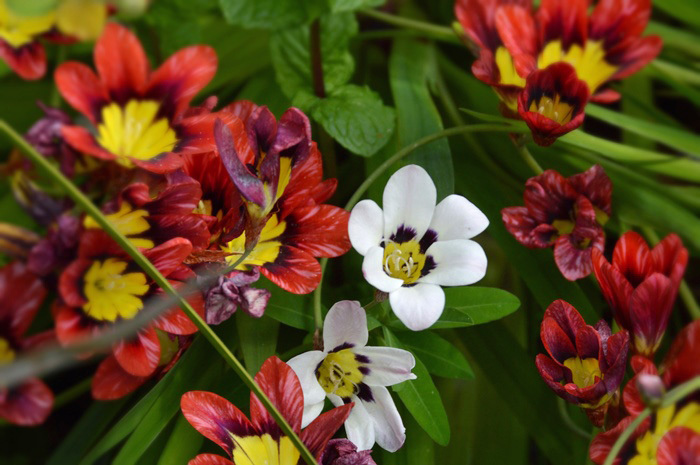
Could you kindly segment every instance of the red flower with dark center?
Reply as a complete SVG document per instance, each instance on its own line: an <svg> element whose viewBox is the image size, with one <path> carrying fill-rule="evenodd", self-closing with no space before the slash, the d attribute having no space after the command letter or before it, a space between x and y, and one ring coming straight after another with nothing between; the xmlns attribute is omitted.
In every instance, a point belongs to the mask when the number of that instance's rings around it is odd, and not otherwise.
<svg viewBox="0 0 700 465"><path fill-rule="evenodd" d="M630 463L653 463L669 465L684 465L693 461L683 461L683 459L700 457L700 397L696 392L677 404L658 409L651 417L644 420L623 447L614 463L618 465ZM676 337L661 366L661 378L666 389L671 389L700 375L700 366L697 362L700 355L700 319L685 327ZM644 357L637 355L632 358L631 364L636 374L625 386L623 393L624 406L630 415L621 421L616 427L596 436L591 444L589 455L595 463L601 465L607 457L613 445L625 429L646 406L638 390L637 379L642 374L657 374L657 370L652 361ZM648 462L633 462L634 458Z"/></svg>
<svg viewBox="0 0 700 465"><path fill-rule="evenodd" d="M236 463L264 463L297 464L300 459L300 454L289 438L285 436L257 397L252 392L250 398L250 421L240 410L225 399L213 393L204 391L192 391L182 395L181 408L184 416L197 431L223 448L233 461L213 454L201 454L189 461L189 465L232 465ZM267 359L254 379L257 383L319 462L328 442L347 418L354 404L347 404L333 409L321 415L302 431L301 427L304 404L302 388L293 370L278 358L273 356Z"/></svg>
<svg viewBox="0 0 700 465"><path fill-rule="evenodd" d="M584 408L591 421L597 426L602 426L609 403L617 393L625 371L629 342L628 332L624 331L612 335L607 323L602 320L594 327L587 325L576 309L563 300L557 300L550 305L545 312L541 328L541 339L549 355L539 354L536 359L537 368L543 379L554 392L568 402L576 404Z"/></svg>
<svg viewBox="0 0 700 465"><path fill-rule="evenodd" d="M350 247L347 231L349 213L343 209L323 203L334 193L337 183L335 179L323 181L322 160L315 143L311 142L306 115L295 109L287 110L278 123L265 107L257 107L247 102L236 102L220 112L229 113L234 120L228 127L232 134L220 126L217 135L221 148L217 154L209 154L199 160L188 160L183 170L199 181L203 190L203 207L200 212L213 217L210 226L213 238L210 252L195 254L203 261L226 261L232 265L245 250L247 237L257 237L258 241L252 252L240 266L240 271L260 266L262 274L287 291L300 294L309 293L318 285L321 275L320 266L314 257L336 257L348 251ZM260 177L253 176L255 165L260 167ZM263 169L267 159L274 166ZM247 118L244 123L237 115Z"/></svg>
<svg viewBox="0 0 700 465"><path fill-rule="evenodd" d="M78 252L78 258L66 267L59 279L59 291L64 303L55 312L56 331L59 342L65 345L97 334L117 321L132 318L143 309L145 303L150 297L163 294L157 286L102 230L87 230L82 235ZM160 363L162 348L158 330L173 335L188 335L196 332L197 328L180 309L174 309L159 317L129 340L122 340L113 346L112 353L123 369L134 376L144 377L152 375ZM182 264L192 250L192 244L184 238L175 238L142 252L164 276L177 288L182 282L193 277L194 273ZM204 315L204 302L200 293L187 299L199 315Z"/></svg>
<svg viewBox="0 0 700 465"><path fill-rule="evenodd" d="M56 83L63 97L77 110L84 114L95 127L94 133L81 126L66 126L62 131L67 142L79 151L107 160L113 160L129 169L135 166L157 173L173 172L183 164L182 155L203 153L215 150L212 130L215 119L221 118L228 122L226 115L204 114L189 116L185 114L191 100L214 76L218 64L215 50L207 46L191 46L176 52L152 73L145 53L136 36L124 27L110 22L95 47L94 59L98 75L83 63L69 62L61 64L55 74Z"/></svg>
<svg viewBox="0 0 700 465"><path fill-rule="evenodd" d="M611 213L611 200L612 184L602 168L598 165L594 165L588 171L566 178L552 169L527 180L524 195L525 207L506 207L501 211L503 221L509 232L522 244L530 248L541 248L554 247L555 262L562 273L569 281L585 277L592 272L591 253L594 249L602 250L604 246L604 232L602 227Z"/></svg>
<svg viewBox="0 0 700 465"><path fill-rule="evenodd" d="M0 269L0 365L11 363L19 353L47 340L47 333L28 338L24 337L46 295L46 291L40 280L20 262L13 262ZM0 417L11 423L23 426L32 426L41 424L46 420L53 406L53 394L49 387L37 378L31 378L18 385L10 388L0 386Z"/></svg>
<svg viewBox="0 0 700 465"><path fill-rule="evenodd" d="M684 247L679 237L674 234L668 236L651 250L639 234L631 231L626 233L618 240L613 253L612 263L607 262L601 251L594 251L592 257L595 274L604 296L613 310L615 319L620 326L631 332L634 352L650 357L655 353L662 339L688 260L688 251Z"/></svg>
<svg viewBox="0 0 700 465"><path fill-rule="evenodd" d="M531 129L534 141L541 146L549 146L559 137L577 128L583 123L584 115L584 109L588 99L588 88L585 82L578 79L575 69L570 64L563 62L557 62L544 69L532 72L527 78L525 87L518 97L518 113Z"/></svg>
<svg viewBox="0 0 700 465"><path fill-rule="evenodd" d="M208 248L210 235L207 223L200 215L194 213L199 204L202 194L200 184L194 179L175 173L169 177L168 183L152 197L149 185L139 182L131 184L124 188L115 200L107 204L103 210L107 217L120 232L131 240L136 247L150 248L174 238L179 237L189 240L195 250ZM89 216L84 221L86 227L96 229L100 226Z"/></svg>

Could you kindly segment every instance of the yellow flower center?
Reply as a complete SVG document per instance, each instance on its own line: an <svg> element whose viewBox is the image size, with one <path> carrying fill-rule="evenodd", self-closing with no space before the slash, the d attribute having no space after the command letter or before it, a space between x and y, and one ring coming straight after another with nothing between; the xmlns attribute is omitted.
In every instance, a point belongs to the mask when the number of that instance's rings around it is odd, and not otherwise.
<svg viewBox="0 0 700 465"><path fill-rule="evenodd" d="M55 12L51 11L43 15L35 16L21 16L14 13L6 4L6 0L0 0L0 38L13 47L18 48L34 41L35 37L49 31L54 26L55 20Z"/></svg>
<svg viewBox="0 0 700 465"><path fill-rule="evenodd" d="M0 365L7 364L13 361L15 357L15 352L10 345L8 340L4 339L5 338L0 337Z"/></svg>
<svg viewBox="0 0 700 465"><path fill-rule="evenodd" d="M316 371L316 378L323 389L330 394L335 394L342 398L348 398L360 391L358 386L362 381L364 376L360 369L361 365L358 361L354 353L349 349L343 349L339 351L329 353L322 362Z"/></svg>
<svg viewBox="0 0 700 465"><path fill-rule="evenodd" d="M272 215L268 220L262 230L255 248L236 269L245 270L250 266L260 266L266 263L273 263L279 255L281 243L278 239L286 229L286 223L283 221L279 221L277 215ZM244 253L246 236L244 231L240 236L222 246L222 250L229 254L226 258L226 262L230 265L236 262L240 256Z"/></svg>
<svg viewBox="0 0 700 465"><path fill-rule="evenodd" d="M590 94L594 94L598 89L602 85L616 73L617 67L610 64L604 59L606 54L602 41L586 41L583 47L577 44L573 44L567 51L563 51L561 40L555 40L547 44L538 57L538 69L543 69L554 63L562 61L569 63L575 68L578 78L586 82L588 86Z"/></svg>
<svg viewBox="0 0 700 465"><path fill-rule="evenodd" d="M144 306L141 297L149 291L145 274L138 272L123 273L127 267L127 262L121 261L115 258L109 258L104 261L95 261L84 275L84 294L87 302L83 305L83 309L87 315L95 319L105 321L114 321L118 318L129 319L134 317Z"/></svg>
<svg viewBox="0 0 700 465"><path fill-rule="evenodd" d="M119 163L127 167L133 167L133 163L128 159L148 160L173 149L178 141L175 131L171 128L167 118L156 119L160 104L155 101L130 100L123 108L116 103L105 106L102 110L102 121L98 126L97 142L104 148L116 156Z"/></svg>
<svg viewBox="0 0 700 465"><path fill-rule="evenodd" d="M578 357L568 358L564 363L564 365L571 370L573 382L580 388L584 388L592 386L596 382L596 378L602 379L603 375L600 369L598 360L595 358L590 358L582 359Z"/></svg>
<svg viewBox="0 0 700 465"><path fill-rule="evenodd" d="M111 214L105 215L116 229L129 239L134 246L145 248L151 248L155 246L154 242L148 239L135 237L149 230L150 226L146 218L149 212L141 209L135 210L126 202L122 202L120 209L116 212ZM91 216L87 216L84 221L85 228L99 229L100 227Z"/></svg>
<svg viewBox="0 0 700 465"><path fill-rule="evenodd" d="M233 462L237 465L296 465L300 458L300 454L288 437L284 436L280 437L279 442L274 440L268 433L258 436L247 436L243 437L231 434L233 445Z"/></svg>
<svg viewBox="0 0 700 465"><path fill-rule="evenodd" d="M538 113L562 125L563 125L571 121L575 107L563 101L562 102L560 95L556 94L553 98L547 96L543 96L537 101L533 100L530 106L529 111Z"/></svg>
<svg viewBox="0 0 700 465"><path fill-rule="evenodd" d="M674 405L657 410L654 423L654 427L641 436L636 441L636 454L628 463L630 465L657 465L657 452L658 446L663 437L667 432L676 427L688 427L700 435L700 404L696 402L691 402L676 413Z"/></svg>
<svg viewBox="0 0 700 465"><path fill-rule="evenodd" d="M384 271L391 277L403 280L404 284L410 284L415 282L420 276L426 261L426 256L420 250L420 245L416 240L400 243L392 242L388 242L384 250Z"/></svg>

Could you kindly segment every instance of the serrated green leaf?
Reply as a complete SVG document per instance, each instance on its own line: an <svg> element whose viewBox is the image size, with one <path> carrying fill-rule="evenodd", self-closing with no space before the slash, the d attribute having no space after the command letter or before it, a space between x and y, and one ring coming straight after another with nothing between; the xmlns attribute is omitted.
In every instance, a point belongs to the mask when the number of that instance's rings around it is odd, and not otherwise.
<svg viewBox="0 0 700 465"><path fill-rule="evenodd" d="M446 412L439 393L424 363L416 356L416 364L413 371L417 378L400 384L394 389L410 413L417 422L434 441L441 445L445 445L449 443L451 432ZM386 343L391 347L403 348L402 344L388 328L384 327L383 330Z"/></svg>
<svg viewBox="0 0 700 465"><path fill-rule="evenodd" d="M405 332L400 334L400 342L409 350L422 360L430 373L442 377L460 379L470 379L474 378L474 374L468 362L460 351L449 342L431 331L423 331L421 332Z"/></svg>
<svg viewBox="0 0 700 465"><path fill-rule="evenodd" d="M219 0L220 6L225 19L231 24L249 28L282 29L299 26L308 22L319 15L326 7L325 0Z"/></svg>
<svg viewBox="0 0 700 465"><path fill-rule="evenodd" d="M372 156L387 143L393 133L395 113L393 109L384 105L380 97L367 87L361 87L353 85L347 85L338 89L325 99L319 99L311 111L312 115L337 142L354 153L364 156Z"/></svg>
<svg viewBox="0 0 700 465"><path fill-rule="evenodd" d="M277 345L277 339L279 322L269 316L265 315L258 319L250 316L239 310L237 313L236 318L239 341L247 371L253 376L257 373L266 359L275 353L275 349Z"/></svg>

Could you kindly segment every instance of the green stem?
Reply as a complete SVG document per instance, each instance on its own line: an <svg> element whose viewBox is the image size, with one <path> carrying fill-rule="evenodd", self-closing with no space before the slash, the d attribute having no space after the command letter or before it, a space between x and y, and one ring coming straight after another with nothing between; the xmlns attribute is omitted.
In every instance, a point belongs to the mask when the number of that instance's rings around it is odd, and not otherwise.
<svg viewBox="0 0 700 465"><path fill-rule="evenodd" d="M328 258L322 258L320 262L321 268L321 279L317 287L314 292L313 299L314 319L316 332L320 335L323 326L322 303L322 285L326 267L328 262Z"/></svg>
<svg viewBox="0 0 700 465"><path fill-rule="evenodd" d="M447 42L460 44L462 43L455 33L450 27L440 26L425 22L411 19L370 9L365 10L359 10L359 13L385 23L406 29L418 31L431 38Z"/></svg>
<svg viewBox="0 0 700 465"><path fill-rule="evenodd" d="M653 409L646 408L632 421L619 437L609 452L603 465L612 465L617 456L629 438L637 428L645 419L651 415ZM700 388L700 376L697 376L669 391L661 400L660 407L667 407L674 404Z"/></svg>
<svg viewBox="0 0 700 465"><path fill-rule="evenodd" d="M197 327L202 335L207 339L227 363L250 389L257 396L285 434L292 442L299 451L304 461L309 465L316 465L315 459L281 414L236 357L196 311L190 305L183 297L178 294L168 281L148 259L124 236L115 228L96 205L52 164L32 147L25 139L3 120L0 120L0 131L6 133L9 137L36 166L47 174L62 187L68 196L72 198L75 203L97 222L144 271L152 279L165 291L176 298L180 307ZM243 255L239 260L245 259Z"/></svg>
<svg viewBox="0 0 700 465"><path fill-rule="evenodd" d="M515 143L518 152L523 160L533 171L537 175L543 174L543 170L539 164L530 152L525 143L521 144Z"/></svg>
<svg viewBox="0 0 700 465"><path fill-rule="evenodd" d="M584 430L576 424L572 418L571 418L567 409L567 405L563 398L557 398L558 409L561 417L567 427L573 432L577 435L586 440L590 441L591 435L589 432Z"/></svg>

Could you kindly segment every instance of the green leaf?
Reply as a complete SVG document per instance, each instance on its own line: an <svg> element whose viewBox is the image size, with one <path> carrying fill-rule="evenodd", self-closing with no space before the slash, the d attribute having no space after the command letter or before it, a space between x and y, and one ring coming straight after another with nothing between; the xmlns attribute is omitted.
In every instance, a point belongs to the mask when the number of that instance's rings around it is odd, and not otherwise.
<svg viewBox="0 0 700 465"><path fill-rule="evenodd" d="M402 383L394 388L403 403L418 423L434 441L443 446L449 443L450 437L450 428L446 412L439 393L424 363L416 356L416 365L412 371L418 378ZM386 343L391 347L403 348L402 344L388 328L384 327L383 330Z"/></svg>
<svg viewBox="0 0 700 465"><path fill-rule="evenodd" d="M435 61L433 46L429 42L407 38L395 40L389 63L389 79L398 117L397 122L398 146L403 147L425 136L441 131L444 127L440 116L429 92L428 85L432 73L434 73ZM443 138L416 150L405 159L405 164L415 163L425 168L436 184L439 200L454 192L454 171L451 153L448 141Z"/></svg>
<svg viewBox="0 0 700 465"><path fill-rule="evenodd" d="M265 311L265 316L269 317L291 327L303 330L310 331L314 329L314 319L310 299L308 295L300 295L292 294L283 290L268 280L262 278L252 286L257 288L266 289L272 294Z"/></svg>
<svg viewBox="0 0 700 465"><path fill-rule="evenodd" d="M187 461L189 457L193 457L196 455L204 441L204 437L191 426L184 416L177 416L173 430L165 446L162 450L157 465L174 465L179 463L184 465Z"/></svg>
<svg viewBox="0 0 700 465"><path fill-rule="evenodd" d="M29 1L25 0L6 0L7 7L16 15L21 16L38 16L46 14L56 9L60 0L33 0Z"/></svg>
<svg viewBox="0 0 700 465"><path fill-rule="evenodd" d="M654 7L659 9L679 20L695 27L700 27L700 5L698 2L683 0L664 0L662 1L654 2Z"/></svg>
<svg viewBox="0 0 700 465"><path fill-rule="evenodd" d="M367 87L361 87L353 85L346 85L337 90L327 98L318 100L316 105L311 109L311 114L338 143L354 153L364 156L372 156L387 143L393 133L395 113L393 109L384 105L380 97Z"/></svg>
<svg viewBox="0 0 700 465"><path fill-rule="evenodd" d="M270 44L271 58L278 82L284 93L291 99L295 99L298 93L303 91L308 95L313 96L314 92L310 51L309 26L303 26L274 33L271 37ZM320 34L322 66L325 92L329 95L348 82L354 72L354 60L348 48L350 39L357 34L358 28L357 22L353 14L349 13L323 16L320 21ZM302 105L301 110L309 110Z"/></svg>
<svg viewBox="0 0 700 465"><path fill-rule="evenodd" d="M306 23L319 15L325 9L325 0L220 0L220 6L225 18L230 24L242 26L248 28L283 29L298 26Z"/></svg>
<svg viewBox="0 0 700 465"><path fill-rule="evenodd" d="M248 315L239 309L236 316L237 327L240 344L247 371L253 376L257 373L265 360L275 353L275 349L277 345L277 339L279 322L268 316L264 316L258 319Z"/></svg>
<svg viewBox="0 0 700 465"><path fill-rule="evenodd" d="M421 332L407 332L401 333L400 338L402 344L425 363L429 372L435 375L448 378L463 379L470 379L474 378L474 374L468 362L462 353L449 342L431 331L423 331Z"/></svg>
<svg viewBox="0 0 700 465"><path fill-rule="evenodd" d="M335 13L349 11L355 11L360 9L377 7L383 5L388 0L329 0L330 9L332 13Z"/></svg>

